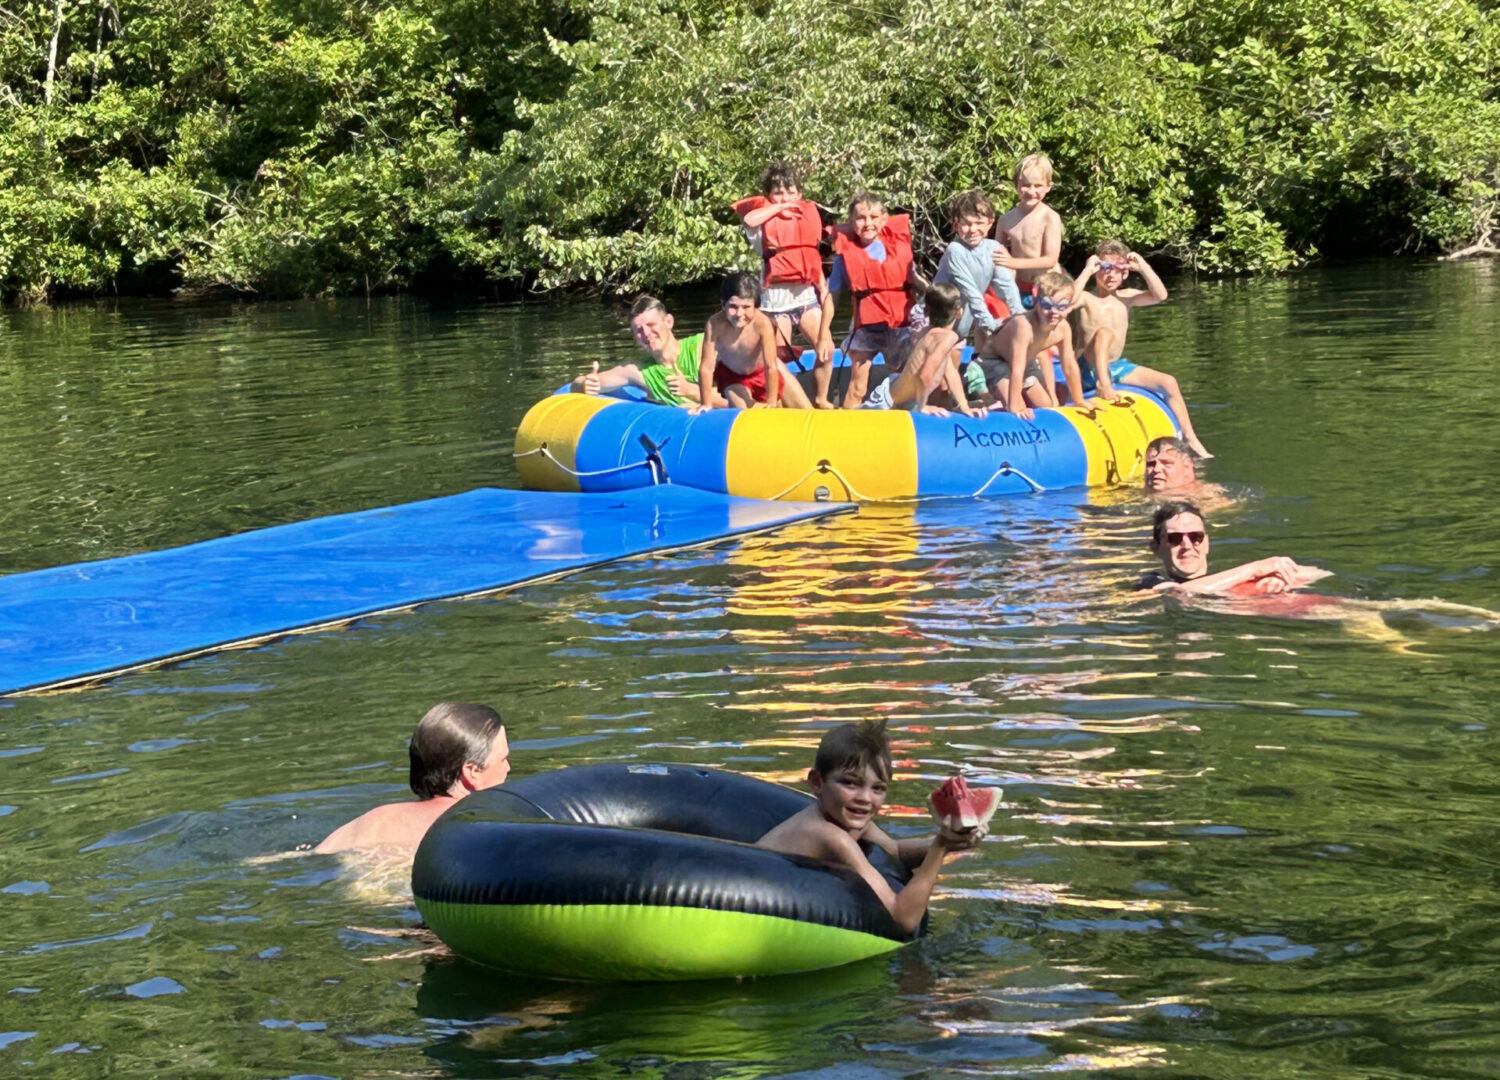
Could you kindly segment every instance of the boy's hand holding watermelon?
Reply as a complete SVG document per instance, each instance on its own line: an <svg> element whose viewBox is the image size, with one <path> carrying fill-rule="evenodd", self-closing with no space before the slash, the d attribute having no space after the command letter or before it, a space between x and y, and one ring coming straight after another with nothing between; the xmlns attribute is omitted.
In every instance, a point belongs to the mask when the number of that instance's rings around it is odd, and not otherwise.
<svg viewBox="0 0 1500 1080"><path fill-rule="evenodd" d="M929 799L933 815L940 828L938 842L949 848L965 848L974 846L988 833L989 823L998 807L1002 793L1001 789L990 787L969 787L961 775L955 775L933 792Z"/></svg>

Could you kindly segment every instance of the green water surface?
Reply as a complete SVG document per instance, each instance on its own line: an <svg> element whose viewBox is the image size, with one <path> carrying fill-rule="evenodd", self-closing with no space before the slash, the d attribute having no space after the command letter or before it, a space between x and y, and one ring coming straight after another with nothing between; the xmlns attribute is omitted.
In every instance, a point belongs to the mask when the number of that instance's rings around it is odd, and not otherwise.
<svg viewBox="0 0 1500 1080"><path fill-rule="evenodd" d="M1494 265L1391 264L1325 270L1274 282L1175 285L1172 303L1137 315L1129 356L1179 375L1233 504L1211 512L1217 566L1279 552L1335 571L1326 590L1401 606L1366 620L1300 622L1190 610L1135 595L1151 504L1129 492L882 507L712 549L629 562L489 601L442 605L124 678L91 692L0 701L0 1075L62 1076L710 1078L809 1075L838 1080L996 1075L1367 1078L1494 1076L1500 1068L1499 636L1474 618L1422 609L1422 600L1500 609L1495 372L1500 276ZM532 983L412 950L415 912L380 879L293 850L404 788L404 738L429 704L446 699L489 701L508 717L517 772L625 757L693 762L792 779L828 722L885 715L898 744L891 830L915 835L925 792L957 765L1006 789L993 837L944 876L929 938L895 956L815 976L662 988ZM323 515L515 482L510 439L527 405L577 371L633 355L620 312L597 303L453 308L408 299L284 305L99 304L0 314L0 573L108 557ZM705 317L707 297L679 304L683 325Z"/></svg>

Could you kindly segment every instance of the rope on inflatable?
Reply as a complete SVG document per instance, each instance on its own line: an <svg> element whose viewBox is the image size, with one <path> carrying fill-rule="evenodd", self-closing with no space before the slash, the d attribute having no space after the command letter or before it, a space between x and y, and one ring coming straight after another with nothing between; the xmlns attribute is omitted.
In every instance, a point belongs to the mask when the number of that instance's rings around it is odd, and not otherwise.
<svg viewBox="0 0 1500 1080"><path fill-rule="evenodd" d="M605 469L586 471L575 470L552 455L545 443L533 449L522 452L513 452L513 459L519 459L532 456L541 456L563 471L575 477L598 477L621 473L643 468L651 469L653 486L663 481L658 474L658 464L649 457L641 461Z"/></svg>
<svg viewBox="0 0 1500 1080"><path fill-rule="evenodd" d="M1009 462L1004 462L983 485L969 497L973 498L982 495L996 479L1002 476L1014 475L1018 477L1031 487L1033 493L1039 494L1048 491L1045 487L1020 470L1013 467Z"/></svg>

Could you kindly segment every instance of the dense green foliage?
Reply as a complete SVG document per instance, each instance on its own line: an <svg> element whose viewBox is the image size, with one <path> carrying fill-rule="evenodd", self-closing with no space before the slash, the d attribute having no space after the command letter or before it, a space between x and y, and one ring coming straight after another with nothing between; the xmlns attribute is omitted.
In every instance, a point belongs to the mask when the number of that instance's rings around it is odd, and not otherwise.
<svg viewBox="0 0 1500 1080"><path fill-rule="evenodd" d="M37 300L57 291L185 285L287 294L399 288L423 277L484 276L545 288L585 282L620 287L698 280L749 258L726 204L749 191L766 159L785 156L811 168L808 193L836 210L855 186L875 187L915 214L925 242L939 239L942 202L957 189L982 184L1006 204L1014 160L1042 148L1059 168L1054 198L1075 245L1109 235L1206 271L1280 269L1321 250L1360 252L1453 248L1486 239L1500 222L1500 24L1491 0L1420 6L1392 0L1126 0L1110 5L1054 0L969 4L954 0L766 0L738 7L697 0L99 0L30 0L0 12L0 294Z"/></svg>

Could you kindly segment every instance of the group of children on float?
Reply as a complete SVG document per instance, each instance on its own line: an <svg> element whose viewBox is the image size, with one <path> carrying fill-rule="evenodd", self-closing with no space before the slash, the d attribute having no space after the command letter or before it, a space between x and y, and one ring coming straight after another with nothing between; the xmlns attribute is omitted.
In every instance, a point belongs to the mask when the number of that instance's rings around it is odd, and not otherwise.
<svg viewBox="0 0 1500 1080"><path fill-rule="evenodd" d="M1031 420L1033 408L1074 404L1090 410L1117 398L1114 383L1125 380L1165 396L1195 454L1210 456L1195 434L1176 378L1123 359L1130 309L1163 302L1168 292L1146 260L1116 240L1101 242L1076 279L1060 267L1062 219L1046 201L1054 182L1051 162L1042 154L1024 157L1015 170L1016 205L998 218L982 190L964 191L948 203L952 235L929 285L916 267L908 215L888 213L880 197L861 191L850 200L848 219L826 230L817 204L803 198L799 178L789 166L774 164L762 174L762 194L734 203L748 240L762 257L761 275L731 274L723 283L720 308L700 335L672 342L671 357L655 346L670 338L670 318L658 301L643 297L632 312L632 330L654 362L630 368L653 401L700 407L835 408L830 396L833 374L835 295L848 291L853 303L852 327L840 346L851 364L843 408L901 409L946 415L949 409L976 417L995 407ZM802 351L792 344L797 331L812 344L815 358L810 399L791 372ZM602 379L596 370L574 381L575 390L596 393L620 384L622 377ZM868 386L873 361L882 354L888 375L879 385ZM835 260L826 276L820 246L830 236ZM1131 273L1140 274L1147 288L1124 288ZM963 344L973 344L973 360L960 368ZM1061 366L1064 386L1058 387L1052 358ZM665 338L647 324L667 322Z"/></svg>

